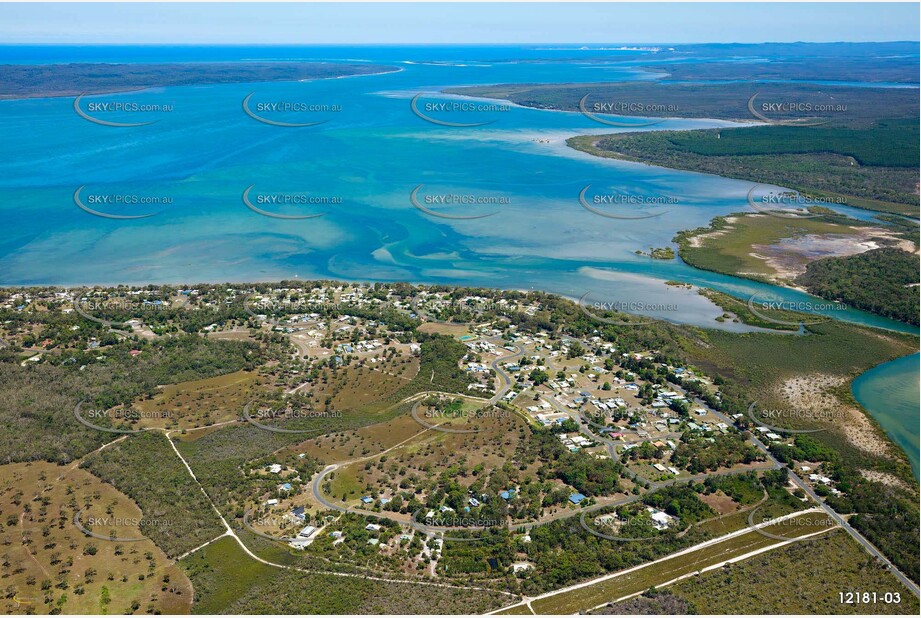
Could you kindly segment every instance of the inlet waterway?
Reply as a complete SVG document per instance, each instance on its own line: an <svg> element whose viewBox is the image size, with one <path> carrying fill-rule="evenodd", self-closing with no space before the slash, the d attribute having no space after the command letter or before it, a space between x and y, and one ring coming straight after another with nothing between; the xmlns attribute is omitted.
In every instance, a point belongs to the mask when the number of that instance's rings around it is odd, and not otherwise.
<svg viewBox="0 0 921 618"><path fill-rule="evenodd" d="M565 139L578 134L649 130L644 126L613 128L576 113L493 106L449 115L439 105L472 101L440 94L445 87L502 83L563 83L653 79L635 62L638 51L607 51L607 60L580 60L578 51L496 47L176 48L0 47L0 63L298 60L386 64L400 71L349 78L293 82L193 85L84 97L83 105L132 104L159 111L112 113L105 118L119 122L156 121L137 127L100 126L75 114L73 97L0 101L0 184L5 233L0 242L0 286L233 282L303 279L390 281L542 290L613 305L674 322L738 331L753 329L731 321L716 322L723 311L691 289L665 285L667 280L714 288L737 297L821 303L801 292L696 269L678 260L655 260L636 252L669 245L676 231L705 225L715 216L748 210L749 182L593 157L566 147ZM918 402L902 390L879 391L879 404L865 405L902 447L912 446L886 418L913 408L914 464L917 473ZM242 111L242 102L251 94L254 101L308 104L319 111L275 117L320 122L306 127L283 127L259 122ZM585 209L578 198L585 189L593 196L628 196L644 205L623 207L624 214L658 214L649 219L611 219ZM918 329L857 310L828 310L825 315L856 323L912 333ZM656 130L731 126L724 121L672 119L654 125ZM855 383L855 395L892 380L890 371L872 370ZM247 189L260 210L283 215L319 215L308 219L283 219L258 213L242 199ZM415 96L418 108L432 118L479 125L460 127L428 122L410 109ZM78 202L100 213L149 216L137 219L111 219L90 214ZM301 196L302 202L272 202L271 197ZM420 205L450 218L435 216L413 204L414 191ZM911 432L910 417L898 421Z"/></svg>

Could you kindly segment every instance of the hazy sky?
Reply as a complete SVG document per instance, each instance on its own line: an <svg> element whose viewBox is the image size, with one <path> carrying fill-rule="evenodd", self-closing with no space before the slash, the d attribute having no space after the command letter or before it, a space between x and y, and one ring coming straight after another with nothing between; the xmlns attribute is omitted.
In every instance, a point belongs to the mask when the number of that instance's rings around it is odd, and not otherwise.
<svg viewBox="0 0 921 618"><path fill-rule="evenodd" d="M801 41L863 41L918 40L919 8L918 3L842 3L676 4L519 3L485 4L436 3L266 4L151 3L9 4L0 4L0 43L352 44L393 43L655 43Z"/></svg>

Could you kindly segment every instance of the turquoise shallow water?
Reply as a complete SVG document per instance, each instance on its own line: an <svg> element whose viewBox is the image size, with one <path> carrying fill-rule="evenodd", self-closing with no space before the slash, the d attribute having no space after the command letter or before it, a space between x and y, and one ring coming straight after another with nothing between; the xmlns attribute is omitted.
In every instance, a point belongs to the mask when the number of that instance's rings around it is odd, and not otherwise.
<svg viewBox="0 0 921 618"><path fill-rule="evenodd" d="M908 455L916 477L919 477L919 416L921 416L921 403L919 379L921 372L921 356L914 354L881 365L859 376L852 384L852 392L859 403L864 406L881 425L889 436L904 449Z"/></svg>
<svg viewBox="0 0 921 618"><path fill-rule="evenodd" d="M809 295L636 255L635 251L668 245L676 231L704 225L714 216L747 209L748 182L595 158L568 148L565 139L576 134L618 132L581 115L513 107L505 111L428 114L440 120L490 123L475 127L449 127L426 122L412 113L409 101L422 93L420 105L457 102L437 92L446 86L500 83L552 83L651 79L633 64L612 61L636 56L630 52L605 52L608 61L580 60L582 52L507 48L96 48L0 47L0 62L157 61L295 59L385 63L401 69L387 74L306 82L171 87L85 98L80 109L104 102L170 107L171 112L105 113L105 119L117 122L157 121L134 128L99 126L76 115L71 98L0 101L0 191L5 234L0 239L0 285L235 282L289 278L328 278L365 281L386 280L543 290L604 303L632 303L633 311L676 322L741 331L748 327L713 321L722 312L695 292L664 285L667 279L712 287L740 297L816 303ZM654 219L622 220L601 217L580 206L579 194L588 184L592 195L625 195L673 203L610 212L668 212ZM273 115L280 122L325 121L316 127L286 128L259 123L242 112L242 100L254 92L253 103L288 102L325 106L327 111ZM316 219L287 220L263 216L246 207L241 195L251 185L255 195L300 194L333 202L320 205L260 206L276 214L324 214ZM94 209L117 214L156 214L136 220L105 220L78 209L73 198L79 186L84 203L103 194L168 198L157 205L93 205ZM884 391L871 411L886 425L887 409L907 423L914 419L914 459L917 463L917 401L901 391ZM432 210L453 216L496 215L468 220L437 218L414 208L409 195L421 184L420 197L453 195L502 200L500 204L429 205ZM837 319L916 333L916 329L860 311L825 311ZM726 126L724 122L668 119L656 129Z"/></svg>
<svg viewBox="0 0 921 618"><path fill-rule="evenodd" d="M540 289L610 303L644 303L637 311L673 321L739 330L746 327L714 322L720 311L695 293L664 286L669 278L710 286L741 297L810 300L806 295L636 255L634 251L667 245L676 231L707 223L713 216L746 209L750 183L595 158L569 149L564 142L571 135L617 131L578 114L523 109L430 116L490 125L468 128L444 127L420 119L409 110L411 97L424 92L422 104L458 101L436 93L444 86L512 82L567 82L649 78L635 67L611 62L561 62L551 56L576 52L498 48L282 48L62 50L2 48L0 58L9 61L243 59L252 57L344 59L385 63L402 69L396 73L309 82L174 87L84 98L81 109L104 103L170 106L171 112L106 114L105 119L118 122L157 121L145 127L115 128L90 123L74 113L71 97L0 102L0 131L9 138L0 143L0 186L6 197L0 206L9 229L0 244L0 285L273 280L292 277L406 281ZM262 124L242 113L241 101L252 92L257 102L288 101L342 108L309 116L323 125L292 129ZM616 194L677 201L666 208L640 206L639 212L668 212L659 218L627 221L600 217L579 206L578 195L589 184L593 195ZM324 213L323 217L293 221L261 216L244 207L241 193L251 185L258 194L299 193L342 200L334 205L266 208L278 214ZM434 207L440 212L462 216L499 213L475 220L438 219L413 208L408 196L420 184L422 195L456 194L507 200L496 209L485 205ZM72 195L81 185L83 201L105 194L166 197L170 203L96 208L109 213L157 215L130 221L97 218L77 208ZM834 311L834 317L908 331L903 325L855 311ZM672 119L656 126L667 129L727 125L721 122ZM298 122L304 114L281 114L274 118ZM614 60L629 52L609 52Z"/></svg>

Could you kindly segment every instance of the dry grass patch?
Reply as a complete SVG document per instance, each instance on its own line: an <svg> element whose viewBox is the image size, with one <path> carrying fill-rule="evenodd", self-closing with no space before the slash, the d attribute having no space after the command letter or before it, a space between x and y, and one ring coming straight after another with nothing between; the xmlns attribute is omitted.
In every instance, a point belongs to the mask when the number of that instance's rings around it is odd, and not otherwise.
<svg viewBox="0 0 921 618"><path fill-rule="evenodd" d="M245 404L257 396L263 390L263 380L255 373L244 371L239 371L232 373L207 379L185 382L164 386L153 398L132 403L134 409L141 411L141 418L136 424L136 428L153 427L176 429L185 429L204 426L236 419L239 417Z"/></svg>
<svg viewBox="0 0 921 618"><path fill-rule="evenodd" d="M16 591L2 602L3 611L8 614L34 612L47 614L57 610L64 614L189 613L192 601L192 588L184 573L150 540L144 537L136 523L144 517L139 507L128 497L84 470L74 467L62 468L49 462L0 465L0 504L3 582ZM81 521L96 532L106 535L114 532L119 538L138 538L142 541L120 542L89 537L75 527L72 519L81 510Z"/></svg>

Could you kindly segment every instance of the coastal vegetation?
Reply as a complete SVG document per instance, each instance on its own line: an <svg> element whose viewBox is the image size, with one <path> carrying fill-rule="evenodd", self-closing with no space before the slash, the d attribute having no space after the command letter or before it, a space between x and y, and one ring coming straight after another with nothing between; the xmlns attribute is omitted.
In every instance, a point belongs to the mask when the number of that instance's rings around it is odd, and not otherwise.
<svg viewBox="0 0 921 618"><path fill-rule="evenodd" d="M637 249L636 253L642 255L647 255L653 259L670 260L675 259L675 252L673 248L667 246L665 247L653 248L651 247L647 254Z"/></svg>
<svg viewBox="0 0 921 618"><path fill-rule="evenodd" d="M803 317L803 313L777 308L752 310L746 301L710 288L701 288L697 292L725 311L722 315L715 319L719 322L731 321L771 330L793 332L799 331L799 323Z"/></svg>
<svg viewBox="0 0 921 618"><path fill-rule="evenodd" d="M705 614L735 614L747 612L753 607L770 614L902 614L914 614L919 611L918 599L911 594L900 594L896 603L893 593L901 588L891 573L856 550L855 542L842 531L835 531L820 542L795 543L759 556L698 575L661 591ZM878 591L877 601L866 604L841 604L839 593L851 590L854 579L863 581L869 590ZM809 574L801 577L789 577L790 573ZM885 602L883 597L888 591L891 601ZM615 606L629 606L629 601ZM777 595L778 589L785 591Z"/></svg>
<svg viewBox="0 0 921 618"><path fill-rule="evenodd" d="M499 98L561 114L521 113L584 123L622 118L640 128L671 117L744 121L749 127L575 136L568 145L613 160L586 168L638 168L637 162L786 186L782 196L797 212L778 213L770 200L754 211L727 215L672 239L627 239L635 273L560 249L556 260L540 256L541 222L492 228L512 238L461 236L490 228L388 221L331 211L310 230L281 225L264 244L245 223L228 262L221 229L196 244L175 233L152 262L140 243L119 272L168 277L175 259L214 254L210 269L236 264L239 279L284 255L294 281L177 285L0 288L0 578L5 582L0 607L8 614L475 614L571 614L770 612L914 614L920 605L903 582L921 573L917 448L906 453L882 430L903 413L868 415L851 393L851 381L873 367L918 352L917 332L876 328L834 319L833 310L756 305L739 290L792 286L837 303L918 325L918 224L918 158L917 42L818 46L795 43L763 46L772 56L755 59L747 45L556 51L515 61L609 76L645 70L646 82L501 85L451 89L450 93ZM0 65L0 99L98 94L162 86L265 84L406 70L403 76L510 73L510 64L405 61L404 69L353 60L328 63L270 62ZM272 167L308 176L336 167L334 141L360 146L371 122L360 121L285 141L284 130L251 124L256 166L265 147ZM76 258L64 270L31 261L50 241L15 231L7 276L16 281L89 277ZM188 191L229 178L221 151L204 162L171 163L155 148L153 164ZM308 280L315 274L455 281L486 251L495 258L481 280L497 288ZM400 109L414 136L426 126L414 103L381 96L382 78L369 93L361 80L302 85L293 91L349 92ZM542 281L584 282L609 301L589 304L538 291ZM678 324L614 311L663 296ZM574 197L572 178L550 177L536 166L529 186L551 201L548 186ZM754 97L763 103L807 101L829 107L816 113L771 107L772 120L755 113ZM577 234L581 247L604 251L610 238L598 218ZM900 595L896 602L849 606L837 596L850 590ZM649 171L618 185L635 189L682 184ZM82 237L50 250L50 259L103 248ZM358 156L346 179L393 179ZM554 134L510 147L518 154L556 148ZM706 278L735 295L702 287L686 264L731 276ZM531 244L507 278L505 253L517 240ZM685 281L656 282L643 300L639 278L666 272ZM820 204L843 204L878 212L850 218ZM846 86L846 80L907 83L907 88ZM437 164L475 159L469 143ZM106 247L135 246L118 225ZM888 384L883 395L861 396L866 405L895 400ZM46 203L27 186L23 209ZM377 147L350 150L389 163ZM411 149L401 151L409 162L431 159ZM497 289L520 279L531 291ZM806 298L806 293L772 288L786 298ZM345 257L357 248L375 263ZM32 109L41 100L6 103ZM355 224L328 234L344 218ZM196 213L218 212L204 201Z"/></svg>
<svg viewBox="0 0 921 618"><path fill-rule="evenodd" d="M917 216L918 100L910 89L818 85L809 83L732 81L738 71L753 71L752 67L726 62L656 65L655 71L676 74L672 79L642 82L547 84L505 84L448 89L449 93L507 100L532 108L591 113L602 121L612 117L666 118L711 118L744 122L767 122L769 126L675 131L647 131L578 136L566 140L571 147L596 155L789 187L808 197L876 211ZM816 65L829 64L828 59L811 58L761 65L756 71L800 70L817 76ZM686 83L680 79L701 79L711 83ZM908 81L904 68L895 71ZM756 115L762 104L770 110ZM638 129L649 125L637 122Z"/></svg>
<svg viewBox="0 0 921 618"><path fill-rule="evenodd" d="M854 48L843 45L755 65L716 58L709 62L686 62L649 65L646 69L664 75L665 80L592 83L542 84L501 84L447 89L452 94L499 99L534 108L587 113L603 121L619 117L656 118L708 118L745 122L767 122L769 126L675 131L646 131L572 137L567 142L571 147L597 155L793 188L808 197L835 200L858 208L917 216L918 102L912 89L861 87L808 83L812 80L917 82L916 71L908 66L905 57L873 58ZM637 129L650 125L637 121Z"/></svg>
<svg viewBox="0 0 921 618"><path fill-rule="evenodd" d="M172 559L222 534L223 526L207 500L172 449L166 437L158 432L143 432L132 436L89 457L81 466L105 482L117 488L138 503L145 515L141 528L144 535L152 539Z"/></svg>
<svg viewBox="0 0 921 618"><path fill-rule="evenodd" d="M602 118L631 116L647 118L707 118L754 123L759 121L748 108L748 100L757 94L756 101L809 102L815 107L832 103L837 112L827 112L837 126L866 127L886 113L888 118L911 118L918 108L917 97L913 97L911 89L875 88L788 83L758 83L729 81L722 83L698 84L658 80L654 81L637 81L548 84L504 84L447 88L445 92L451 94L507 100L519 105L540 109L578 112L583 101L586 110ZM823 112L805 112L790 108L770 112L772 119L787 121L809 116L818 118ZM797 132L804 127L787 127ZM862 135L859 142L866 143Z"/></svg>
<svg viewBox="0 0 921 618"><path fill-rule="evenodd" d="M814 259L813 252L801 251L802 255L797 255L792 248L783 245L782 240L810 238L832 235L848 240L851 246L872 235L874 230L862 222L838 216L824 215L810 217L778 217L755 213L735 213L728 216L715 217L708 226L680 232L673 239L678 245L681 259L697 268L766 282L791 284L789 260L794 260L803 268ZM780 270L765 258L782 253L786 259L782 262L786 269ZM845 251L852 247L845 245L840 250Z"/></svg>
<svg viewBox="0 0 921 618"><path fill-rule="evenodd" d="M0 100L39 97L70 96L130 91L156 87L211 84L284 81L297 81L396 71L395 67L361 63L260 62L208 63L141 63L137 64L91 63L43 64L39 65L11 64L0 65Z"/></svg>
<svg viewBox="0 0 921 618"><path fill-rule="evenodd" d="M842 513L854 513L851 523L907 573L916 573L918 562L918 543L906 539L918 535L916 480L903 453L895 453L883 440L869 438L882 432L859 412L846 386L852 378L870 367L860 367L868 355L875 359L869 366L915 351L913 339L830 321L806 326L810 336L779 336L754 332L740 337L711 330L706 337L706 347L697 347L692 356L697 364L709 367L739 388L722 387L723 399L728 408L745 414L751 402L757 400L760 405L780 409L802 406L815 406L827 416L823 424L803 418L789 420L789 424L796 427L829 428L811 435L823 446L838 453L838 460L831 465L832 475L846 482L849 497L846 501L829 497L829 503L839 505ZM875 470L902 480L885 484L868 480L862 471ZM820 388L816 398L796 394L802 380L815 382ZM861 349L860 360L853 353L854 349Z"/></svg>
<svg viewBox="0 0 921 618"><path fill-rule="evenodd" d="M686 131L654 131L572 137L567 142L571 147L599 156L748 180L754 183L777 185L793 189L816 203L831 202L874 211L918 216L915 170L907 161L918 159L918 120L888 119L865 128L830 126L803 127L771 126L729 129L709 129Z"/></svg>
<svg viewBox="0 0 921 618"><path fill-rule="evenodd" d="M918 256L893 248L881 248L852 256L820 259L808 264L805 272L796 278L796 283L804 286L813 294L824 298L839 299L848 305L918 326L920 313L918 283L921 278Z"/></svg>
<svg viewBox="0 0 921 618"><path fill-rule="evenodd" d="M47 356L23 366L19 356L1 363L7 377L48 374L74 390L108 374L131 377L113 397L90 389L85 396L97 406L165 404L167 396L184 408L209 409L215 397L241 404L245 397L227 391L228 384L246 384L256 407L338 412L319 419L272 417L263 422L306 431L294 434L267 431L230 413L220 424L201 414L201 427L127 426L147 429L87 456L80 469L124 493L152 519L139 529L170 557L179 556L223 533L209 498L250 550L275 564L351 574L384 573L397 579L426 577L531 595L654 560L746 526L746 514L758 502L764 516L778 516L804 507L786 488L786 470L772 471L747 438L755 428L746 414L753 400L772 406L791 406L786 394L795 379L817 375L829 383L826 395L870 424L843 390L849 379L872 366L913 351L915 339L838 322L806 325L805 336L765 332L741 334L657 322L617 325L617 312L601 312L614 323L599 322L567 299L544 293L458 288L373 287L359 290L387 306L374 310L329 303L324 317L294 314L278 327L228 313L225 323L204 324L201 331L143 338L123 334L94 348L103 333L50 326L75 318L54 308L39 312L14 311L17 346L39 333L57 333ZM530 393L491 405L469 393L481 370L492 378L490 352L472 342L419 331L421 321L396 318L386 327L382 317L426 303L442 307L438 317L450 323L463 314L488 328L496 358L515 357L514 393L549 388L551 382L596 371L621 384L637 381L636 402L649 406L657 393L675 389L736 420L707 439L689 426L694 404L675 402L668 407L682 430L674 437L670 465L681 468L671 486L654 488L600 445L567 446L565 435L581 431L574 420L540 427L522 409L540 401ZM822 467L840 493L825 498L905 573L917 565L917 512L908 462L871 423L867 435L887 450L869 451L849 433L856 421L823 415L793 420L793 426L827 430L771 449L793 469L806 461ZM241 551L235 540L226 537L183 559L202 608L264 608L271 590L280 590L302 607L364 611L391 607L364 601L362 588L351 598L319 599L297 590L317 578L345 590L354 578L296 572L252 573L252 581L235 582L221 556ZM302 504L311 524L333 526L348 537L338 545L328 531L301 552L249 533L243 517L250 508L269 513L268 498L288 501L274 512L283 517ZM593 531L614 500L627 500L624 516L642 517L647 506L677 518L681 524L644 542L611 542L578 525L582 513ZM475 542L445 539L442 547L397 533L412 513L443 506L498 525L456 532ZM330 463L340 464L322 483L328 500L353 506L365 495L375 504L344 514L311 500L312 480ZM477 422L482 434L443 434L420 427L410 414L416 403L452 427ZM641 445L627 464L650 467L665 446ZM100 433L77 423L71 408L58 418L75 421L70 448L92 449L77 438ZM746 534L746 541L723 546L731 556L768 545ZM357 347L373 338L380 343L375 362L356 360ZM361 393L382 378L371 366L394 373L376 398ZM17 448L24 461L30 460L28 446L57 431L51 424ZM705 553L699 562L674 562L676 570L715 563L726 555ZM671 572L656 569L635 583L640 593ZM428 601L441 608L458 601L452 589L439 589L443 595ZM568 370L538 369L552 350ZM542 340L540 353L522 352L521 338ZM290 304L297 304L297 284L282 284ZM91 348L86 366L63 361ZM338 286L336 294L360 295L358 286ZM489 594L484 610L510 601ZM169 443L171 439L195 475L190 475ZM717 474L691 483L681 474ZM352 405L326 405L330 396ZM887 475L883 484L864 474ZM397 347L410 353L402 365ZM312 353L300 358L298 342ZM167 330L186 315L162 324ZM393 584L414 591L416 583ZM367 523L381 526L372 537Z"/></svg>
<svg viewBox="0 0 921 618"><path fill-rule="evenodd" d="M713 218L709 226L680 232L675 238L681 259L698 268L793 287L803 287L816 296L912 324L918 324L919 300L918 288L919 270L917 255L901 248L906 245L916 250L916 243L905 241L901 228L887 223L876 225L835 214L814 214L807 217L784 217L753 213L737 213L730 216ZM784 325L769 324L733 298L714 299L725 308L744 313L752 324L775 329ZM823 257L815 246L832 253L832 257ZM883 247L866 251L867 244ZM707 292L711 299L717 295Z"/></svg>

